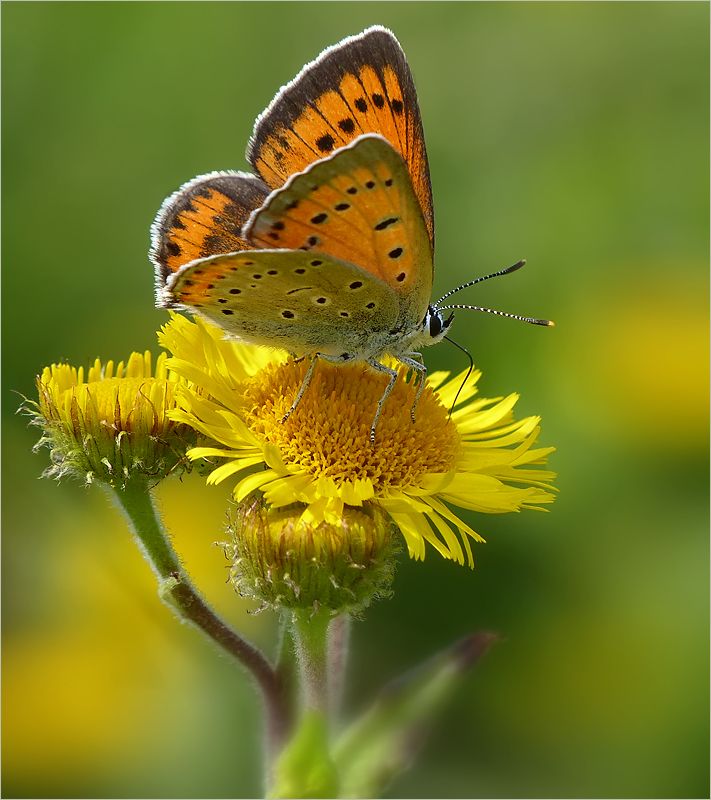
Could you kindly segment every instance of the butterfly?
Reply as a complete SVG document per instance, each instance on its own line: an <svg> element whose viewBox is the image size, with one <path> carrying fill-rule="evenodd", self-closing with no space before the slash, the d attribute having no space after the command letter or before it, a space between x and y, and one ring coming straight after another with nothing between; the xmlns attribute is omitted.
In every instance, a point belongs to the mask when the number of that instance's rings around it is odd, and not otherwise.
<svg viewBox="0 0 711 800"><path fill-rule="evenodd" d="M361 360L389 378L371 427L372 444L381 410L399 375L381 360L389 355L420 375L412 418L427 375L419 349L443 340L454 318L443 310L462 307L432 304L434 241L433 201L422 122L412 75L402 48L392 32L377 25L326 49L281 90L256 121L246 156L255 173L230 171L209 173L190 180L164 202L153 225L150 257L156 269L156 305L187 310L217 324L229 335L247 343L283 348L298 357L311 357L310 367L285 421L303 397L319 358L337 364Z"/></svg>

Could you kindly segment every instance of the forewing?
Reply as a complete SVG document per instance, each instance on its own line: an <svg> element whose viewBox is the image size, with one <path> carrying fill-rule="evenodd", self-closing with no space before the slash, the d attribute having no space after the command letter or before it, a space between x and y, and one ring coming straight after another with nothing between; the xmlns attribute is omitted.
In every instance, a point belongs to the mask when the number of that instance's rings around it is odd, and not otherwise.
<svg viewBox="0 0 711 800"><path fill-rule="evenodd" d="M434 225L432 195L427 156L419 106L412 76L402 48L392 32L380 26L374 26L327 49L314 61L306 65L295 79L281 89L265 112L258 118L247 152L248 161L271 188L279 188L294 174L365 133L377 133L387 139L404 157L423 214L432 250L434 246Z"/></svg>
<svg viewBox="0 0 711 800"><path fill-rule="evenodd" d="M291 352L306 354L317 352L336 354L361 352L376 333L389 331L398 319L398 299L385 283L353 265L323 254L303 251L254 250L200 260L184 267L170 279L164 293L165 304L198 313L217 324L231 334L251 344L281 347Z"/></svg>
<svg viewBox="0 0 711 800"><path fill-rule="evenodd" d="M168 277L186 264L199 258L252 248L241 236L241 230L251 213L263 203L269 190L257 176L236 172L214 172L196 178L183 186L164 202L152 227L152 242L150 257L156 268L156 288L158 303Z"/></svg>
<svg viewBox="0 0 711 800"><path fill-rule="evenodd" d="M431 299L433 264L429 238L404 160L386 140L376 135L366 135L292 177L283 188L272 193L262 208L255 212L244 230L244 236L251 243L260 248L275 247L316 251L356 264L367 272L388 284L395 293L408 320L419 320L424 314Z"/></svg>

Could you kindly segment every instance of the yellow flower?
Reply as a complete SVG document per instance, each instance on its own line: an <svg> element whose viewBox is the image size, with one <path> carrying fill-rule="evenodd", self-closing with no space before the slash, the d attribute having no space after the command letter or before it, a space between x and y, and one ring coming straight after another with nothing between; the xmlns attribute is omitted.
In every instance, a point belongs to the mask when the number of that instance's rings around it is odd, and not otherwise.
<svg viewBox="0 0 711 800"><path fill-rule="evenodd" d="M462 386L462 375L448 381L449 373L431 374L417 407L414 424L410 415L418 385L402 373L385 405L376 429L375 446L370 443L370 426L388 378L363 364L332 365L321 360L302 399L285 423L281 422L302 385L309 361L297 361L282 353L226 340L221 329L175 315L160 333L161 344L174 354L169 366L192 384L179 392L179 410L170 415L214 440L219 446L194 448L187 454L191 459L218 457L226 460L207 477L214 484L257 466L262 470L241 476L233 492L238 503L259 488L270 507L281 508L296 502L307 504L301 520L307 525L338 524L345 506L359 506L366 502L378 503L402 532L412 558L424 559L426 541L445 557L474 565L469 540L483 541L482 537L452 512L448 504L485 513L503 513L539 507L554 500L545 487L556 475L530 467L542 465L553 448L533 449L539 430L537 416L514 421L512 410L519 396L473 400L481 373L474 370ZM448 413L461 386L455 411Z"/></svg>
<svg viewBox="0 0 711 800"><path fill-rule="evenodd" d="M134 473L159 479L185 461L185 452L197 439L193 428L170 419L167 412L175 408L175 389L185 381L166 369L167 354L161 354L157 360L155 375L151 376L151 353L142 354L133 352L126 364L109 361L104 367L97 358L84 381L84 369L63 364L46 367L37 379L39 403L30 403L35 424L44 427L44 434L37 446L49 445L53 463L45 474L58 477L70 473L84 478L88 484L96 480L120 487Z"/></svg>

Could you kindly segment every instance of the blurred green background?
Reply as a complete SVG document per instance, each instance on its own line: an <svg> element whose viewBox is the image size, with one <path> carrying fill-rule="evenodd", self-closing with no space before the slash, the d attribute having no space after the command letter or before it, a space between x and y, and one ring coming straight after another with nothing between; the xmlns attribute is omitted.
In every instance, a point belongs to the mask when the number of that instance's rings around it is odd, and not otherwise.
<svg viewBox="0 0 711 800"><path fill-rule="evenodd" d="M168 315L153 308L153 279L147 256L149 226L164 197L199 172L247 167L243 154L254 120L279 88L323 48L376 22L392 28L406 50L417 84L429 151L437 220L436 296L459 283L527 258L525 270L467 292L468 302L556 320L552 330L460 311L453 335L475 355L484 397L521 392L517 413L543 415L542 444L559 448L550 461L561 493L551 513L493 516L472 521L489 542L476 548L475 572L443 560L431 549L424 564L401 559L392 600L375 606L355 628L347 707L361 709L380 685L472 630L491 629L509 637L490 653L436 726L419 762L390 788L391 797L708 797L708 3L580 3L36 3L3 4L3 559L3 796L8 797L251 797L261 792L259 705L245 678L158 602L151 574L101 490L37 479L49 460L30 451L39 434L15 410L44 365L66 359L77 366L157 347L155 332ZM190 571L220 611L271 652L276 626L269 612L255 618L230 588L220 550L228 486L209 488L194 474L161 489L165 515ZM425 353L429 368L462 369L464 358L446 343Z"/></svg>

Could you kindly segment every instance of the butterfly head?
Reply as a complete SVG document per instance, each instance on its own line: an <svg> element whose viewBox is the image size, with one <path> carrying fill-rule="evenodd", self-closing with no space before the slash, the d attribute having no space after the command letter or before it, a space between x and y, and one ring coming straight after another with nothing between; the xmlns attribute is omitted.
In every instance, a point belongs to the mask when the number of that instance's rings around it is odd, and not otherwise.
<svg viewBox="0 0 711 800"><path fill-rule="evenodd" d="M428 337L427 344L434 344L442 340L445 336L454 318L454 312L451 312L449 316L445 319L441 311L430 305L423 321L423 332Z"/></svg>
<svg viewBox="0 0 711 800"><path fill-rule="evenodd" d="M420 323L408 333L403 333L401 329L390 333L396 336L396 340L391 340L387 349L391 354L402 354L415 351L441 341L446 335L454 317L453 311L447 318L434 305L429 305L424 317Z"/></svg>

